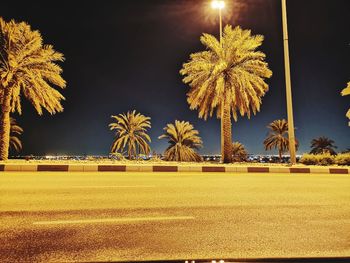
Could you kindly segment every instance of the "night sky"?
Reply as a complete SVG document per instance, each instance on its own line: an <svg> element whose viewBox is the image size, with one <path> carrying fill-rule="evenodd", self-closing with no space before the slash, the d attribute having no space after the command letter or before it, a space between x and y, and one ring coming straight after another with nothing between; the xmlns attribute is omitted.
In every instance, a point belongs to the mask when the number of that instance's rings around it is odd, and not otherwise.
<svg viewBox="0 0 350 263"><path fill-rule="evenodd" d="M113 138L113 132L109 131L110 116L135 109L143 114L152 118L151 147L157 152L163 152L167 144L166 140L157 140L164 126L175 119L190 121L199 131L204 143L201 154L214 154L220 152L220 122L214 118L205 121L198 118L196 111L190 111L186 101L187 86L182 83L179 73L183 62L188 61L190 53L204 50L198 39L203 32L218 35L217 13L208 8L209 2L204 0L174 0L116 1L97 1L93 4L86 1L28 1L24 2L8 1L1 4L0 15L7 20L27 21L34 29L40 30L46 44L53 44L55 49L65 54L66 61L62 65L67 86L63 93L65 97L64 112L51 116L47 112L40 118L29 103L23 101L23 116L15 116L25 131L22 137L24 148L22 154L44 155L49 154L108 154ZM350 147L350 129L345 114L350 105L350 97L341 97L340 93L350 79L350 24L349 20L350 0L288 0L289 30L292 82L296 136L300 143L299 153L309 152L311 139L324 135L334 140L340 151ZM266 53L269 66L273 72L273 77L269 80L270 90L263 100L261 112L249 120L243 117L233 124L233 140L242 142L250 153L265 153L262 142L268 131L266 127L273 120L286 117L281 10L280 0L226 0L228 7L224 12L224 24L239 25L245 29L252 29L252 33L266 35L262 50Z"/></svg>

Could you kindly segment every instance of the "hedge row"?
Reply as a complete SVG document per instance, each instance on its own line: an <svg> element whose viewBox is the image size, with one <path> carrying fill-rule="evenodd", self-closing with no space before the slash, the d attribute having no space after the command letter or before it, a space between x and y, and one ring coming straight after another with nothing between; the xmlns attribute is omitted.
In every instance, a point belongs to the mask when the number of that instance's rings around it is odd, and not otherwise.
<svg viewBox="0 0 350 263"><path fill-rule="evenodd" d="M332 155L328 153L324 153L326 154L305 154L301 157L300 162L301 163L307 165L325 165L323 166L335 164L340 165L350 165L350 153L339 154L337 155Z"/></svg>

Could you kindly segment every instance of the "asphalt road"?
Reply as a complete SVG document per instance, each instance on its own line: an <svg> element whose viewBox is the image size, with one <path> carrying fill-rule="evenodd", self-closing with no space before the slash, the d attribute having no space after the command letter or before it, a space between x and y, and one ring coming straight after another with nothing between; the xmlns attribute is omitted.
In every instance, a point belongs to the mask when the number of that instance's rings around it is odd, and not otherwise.
<svg viewBox="0 0 350 263"><path fill-rule="evenodd" d="M0 173L0 262L53 262L172 259L211 258L286 257L350 256L350 175L306 175L244 174L240 175L181 173L168 174L161 173L17 173Z"/></svg>

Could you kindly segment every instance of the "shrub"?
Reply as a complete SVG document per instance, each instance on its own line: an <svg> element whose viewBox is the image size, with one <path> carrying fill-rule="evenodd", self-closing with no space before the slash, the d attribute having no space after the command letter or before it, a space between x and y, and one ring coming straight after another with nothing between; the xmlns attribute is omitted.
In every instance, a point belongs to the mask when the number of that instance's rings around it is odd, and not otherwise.
<svg viewBox="0 0 350 263"><path fill-rule="evenodd" d="M335 163L335 157L333 156L329 153L324 153L322 154L304 154L300 160L300 164L301 163L308 165L324 165L322 166L330 165Z"/></svg>
<svg viewBox="0 0 350 263"><path fill-rule="evenodd" d="M244 145L239 142L233 142L232 144L233 162L242 162L247 160L248 155L247 150L246 150Z"/></svg>
<svg viewBox="0 0 350 263"><path fill-rule="evenodd" d="M329 153L325 153L323 154L319 154L318 157L318 163L316 164L321 165L325 166L330 165L335 163L335 157Z"/></svg>
<svg viewBox="0 0 350 263"><path fill-rule="evenodd" d="M342 154L338 154L335 158L335 163L339 165L350 165L350 153L344 153Z"/></svg>
<svg viewBox="0 0 350 263"><path fill-rule="evenodd" d="M113 160L121 160L121 161L125 160L125 158L123 154L118 152L113 152L109 154L109 158Z"/></svg>
<svg viewBox="0 0 350 263"><path fill-rule="evenodd" d="M306 165L313 165L317 164L317 156L313 154L303 154L303 156L301 158L299 162Z"/></svg>

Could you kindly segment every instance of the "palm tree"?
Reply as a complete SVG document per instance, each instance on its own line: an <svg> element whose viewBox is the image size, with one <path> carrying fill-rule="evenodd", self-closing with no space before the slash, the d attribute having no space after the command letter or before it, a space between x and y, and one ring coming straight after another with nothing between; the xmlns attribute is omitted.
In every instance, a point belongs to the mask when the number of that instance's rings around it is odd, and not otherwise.
<svg viewBox="0 0 350 263"><path fill-rule="evenodd" d="M334 141L324 136L321 137L317 138L316 138L311 141L311 148L312 148L310 152L312 154L319 154L328 153L334 155L336 154L335 148L337 148L338 147L334 145Z"/></svg>
<svg viewBox="0 0 350 263"><path fill-rule="evenodd" d="M201 156L195 151L197 149L202 146L202 141L197 130L194 130L194 127L188 122L175 120L175 124L169 124L164 128L165 134L159 136L159 140L160 139L166 138L170 144L164 153L166 160L171 161L182 161L186 162L195 161L197 162L202 160Z"/></svg>
<svg viewBox="0 0 350 263"><path fill-rule="evenodd" d="M22 145L21 140L17 137L19 136L23 133L23 129L18 125L15 119L11 117L10 120L10 126L11 124L10 133L10 150L11 148L15 151L18 152L22 149Z"/></svg>
<svg viewBox="0 0 350 263"><path fill-rule="evenodd" d="M348 82L347 85L347 86L344 90L343 88L341 95L342 93L342 96L350 95L350 82ZM350 109L349 109L346 115L350 120Z"/></svg>
<svg viewBox="0 0 350 263"><path fill-rule="evenodd" d="M266 151L274 149L278 149L279 157L280 162L282 162L282 155L283 153L288 151L289 149L288 127L288 122L284 119L280 120L276 120L271 123L266 127L270 129L270 131L267 137L264 141L263 143ZM296 148L298 148L298 142L296 139Z"/></svg>
<svg viewBox="0 0 350 263"><path fill-rule="evenodd" d="M233 160L234 162L238 162L245 161L247 158L248 154L246 150L244 145L239 142L233 142L232 147L233 156Z"/></svg>
<svg viewBox="0 0 350 263"><path fill-rule="evenodd" d="M344 153L350 153L350 148L348 148L343 151L341 152Z"/></svg>
<svg viewBox="0 0 350 263"><path fill-rule="evenodd" d="M42 115L42 108L46 109L51 115L64 110L60 102L65 99L58 91L50 86L52 84L58 87L63 88L67 85L61 76L62 68L54 62L64 60L63 54L55 51L51 45L43 45L42 35L37 31L31 30L30 26L24 22L18 23L14 21L6 22L0 17L0 98L1 106L0 129L0 160L7 160L10 141L10 112L17 112L21 115L21 99L22 95L32 103L39 115Z"/></svg>
<svg viewBox="0 0 350 263"><path fill-rule="evenodd" d="M233 29L228 24L224 30L222 41L222 45L215 37L209 34L204 34L200 39L202 43L208 49L205 51L191 54L189 62L183 64L180 74L184 76L183 82L190 85L190 89L186 96L191 110L198 109L200 118L207 119L208 115L211 116L216 112L216 117L221 119L221 146L222 162L227 163L232 162L231 114L236 122L239 115L243 116L246 114L250 119L251 113L256 114L260 109L262 98L268 90L268 86L263 79L272 77L272 71L268 68L268 64L264 62L265 54L257 49L262 44L264 37L261 35L252 36L250 30L242 30L239 26Z"/></svg>
<svg viewBox="0 0 350 263"><path fill-rule="evenodd" d="M147 133L147 128L151 128L150 118L138 113L134 110L135 111L120 114L116 116L110 116L116 121L109 124L110 130L116 130L116 136L111 148L111 152L114 153L118 151L123 151L126 147L129 159L137 157L141 153L146 155L150 153L150 147L148 143L152 141Z"/></svg>

